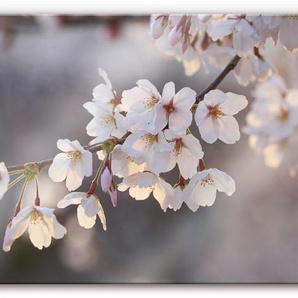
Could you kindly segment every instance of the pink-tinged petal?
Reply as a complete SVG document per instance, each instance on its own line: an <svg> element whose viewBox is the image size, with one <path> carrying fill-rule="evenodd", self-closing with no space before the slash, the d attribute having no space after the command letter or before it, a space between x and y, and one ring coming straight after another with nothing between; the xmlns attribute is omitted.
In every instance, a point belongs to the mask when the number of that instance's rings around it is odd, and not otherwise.
<svg viewBox="0 0 298 298"><path fill-rule="evenodd" d="M57 146L61 151L66 152L73 151L74 149L72 145L70 140L66 139L59 139L57 142Z"/></svg>
<svg viewBox="0 0 298 298"><path fill-rule="evenodd" d="M43 221L38 222L40 223L34 224L30 224L28 229L29 235L29 237L33 245L39 249L43 249L43 247L47 247L50 245L51 241L51 237L46 227L43 222Z"/></svg>
<svg viewBox="0 0 298 298"><path fill-rule="evenodd" d="M191 107L192 107L196 100L196 92L190 88L188 87L186 87L182 89L175 95L173 102L174 103L174 107L178 109L178 110L189 111Z"/></svg>
<svg viewBox="0 0 298 298"><path fill-rule="evenodd" d="M171 158L169 152L160 152L148 151L146 154L145 158L148 165L149 170L150 170L156 173L162 173L167 172L173 169L174 165L171 162Z"/></svg>
<svg viewBox="0 0 298 298"><path fill-rule="evenodd" d="M180 187L176 187L178 188L173 189L174 191L170 201L169 208L171 208L175 211L179 210L181 208L182 204L184 201L184 197L188 195L187 194L184 190L183 192Z"/></svg>
<svg viewBox="0 0 298 298"><path fill-rule="evenodd" d="M69 191L71 191L75 190L81 186L82 184L83 178L84 176L81 171L79 173L78 169L80 168L75 169L77 170L72 169L68 172L66 180L66 186Z"/></svg>
<svg viewBox="0 0 298 298"><path fill-rule="evenodd" d="M162 210L165 211L168 207L171 201L173 196L174 196L174 192L172 186L166 182L161 179L160 178L160 182L156 184L153 191L153 195L160 205Z"/></svg>
<svg viewBox="0 0 298 298"><path fill-rule="evenodd" d="M158 91L154 85L148 80L144 79L141 79L136 82L136 83L139 87L144 89L152 96L157 99L160 99L160 95Z"/></svg>
<svg viewBox="0 0 298 298"><path fill-rule="evenodd" d="M121 101L125 111L130 111L131 109L134 111L138 112L142 112L146 106L143 101L149 97L151 97L150 96L147 91L139 87L135 87L133 88L128 90L124 90L122 93L122 97Z"/></svg>
<svg viewBox="0 0 298 298"><path fill-rule="evenodd" d="M201 101L198 105L198 106L195 113L195 119L197 126L199 126L204 122L205 122L208 117L209 117L210 111L206 105L204 101Z"/></svg>
<svg viewBox="0 0 298 298"><path fill-rule="evenodd" d="M67 154L65 153L60 153L56 155L48 171L49 177L55 182L62 182L66 177L68 173L70 165L70 160Z"/></svg>
<svg viewBox="0 0 298 298"><path fill-rule="evenodd" d="M147 129L150 133L155 134L159 133L167 124L168 120L167 119L167 113L164 107L162 102L160 102L156 104L154 108L154 117L153 117L151 125L149 123L149 129Z"/></svg>
<svg viewBox="0 0 298 298"><path fill-rule="evenodd" d="M60 208L64 208L70 205L75 204L80 204L82 200L86 198L86 193L82 192L74 192L67 194L64 198L57 203L57 207Z"/></svg>
<svg viewBox="0 0 298 298"><path fill-rule="evenodd" d="M228 144L233 144L240 139L240 134L238 122L236 120L233 116L224 116L218 119L219 135L219 139L225 143Z"/></svg>
<svg viewBox="0 0 298 298"><path fill-rule="evenodd" d="M179 26L178 29L176 25L170 32L168 36L169 42L171 46L175 46L180 40L182 36L182 26Z"/></svg>
<svg viewBox="0 0 298 298"><path fill-rule="evenodd" d="M109 193L110 197L113 207L116 207L117 205L117 189L113 190L109 190Z"/></svg>
<svg viewBox="0 0 298 298"><path fill-rule="evenodd" d="M166 104L168 103L174 98L175 94L175 84L173 82L169 82L164 86L162 94L162 100L164 104Z"/></svg>
<svg viewBox="0 0 298 298"><path fill-rule="evenodd" d="M89 177L92 175L92 169L93 171L92 164L92 153L86 150L82 153L81 158L82 158L82 162L83 172L84 176Z"/></svg>
<svg viewBox="0 0 298 298"><path fill-rule="evenodd" d="M86 215L87 216L92 217L96 215L102 208L98 201L93 194L89 198L85 199L81 202L81 206L82 206Z"/></svg>
<svg viewBox="0 0 298 298"><path fill-rule="evenodd" d="M112 89L112 85L111 82L108 77L106 72L101 68L98 68L98 72L100 76L104 79L106 85L111 89Z"/></svg>
<svg viewBox="0 0 298 298"><path fill-rule="evenodd" d="M194 175L197 173L197 168L199 163L199 159L196 160L191 152L191 151L186 148L183 148L181 154L180 153L177 157L177 162L179 169L180 173L183 177L185 179L189 179Z"/></svg>
<svg viewBox="0 0 298 298"><path fill-rule="evenodd" d="M221 112L228 115L232 115L236 114L240 111L244 109L248 104L248 102L245 96L241 95L234 94L234 93L229 92L225 94L227 95L227 97L225 101L222 103L220 105Z"/></svg>
<svg viewBox="0 0 298 298"><path fill-rule="evenodd" d="M102 103L106 103L107 104L111 102L115 97L112 89L106 85L102 84L100 84L93 89L93 99L94 101L98 101Z"/></svg>
<svg viewBox="0 0 298 298"><path fill-rule="evenodd" d="M106 192L107 192L111 184L112 180L112 174L109 168L107 167L105 167L101 175L101 186L103 191Z"/></svg>
<svg viewBox="0 0 298 298"><path fill-rule="evenodd" d="M235 182L232 177L231 177L225 173L217 169L212 169L211 173L210 171L210 176L211 176L218 191L223 192L224 192L229 196L230 196L234 193L236 188L235 186Z"/></svg>
<svg viewBox="0 0 298 298"><path fill-rule="evenodd" d="M214 204L216 197L216 187L213 185L201 186L203 185L198 184L195 188L192 194L196 199L198 204L201 206L211 206Z"/></svg>
<svg viewBox="0 0 298 298"><path fill-rule="evenodd" d="M155 16L151 16L150 25L150 31L149 33L151 38L156 39L157 39L162 36L163 32L164 34L165 26L164 27L163 24L164 17L160 16L161 15L157 15Z"/></svg>
<svg viewBox="0 0 298 298"><path fill-rule="evenodd" d="M184 145L184 147L188 148L193 155L197 158L199 159L203 158L204 154L203 150L202 152L202 147L199 140L192 135L193 134L187 134L189 135L185 135L182 139L182 141Z"/></svg>
<svg viewBox="0 0 298 298"><path fill-rule="evenodd" d="M85 212L82 206L80 204L77 209L77 215L78 221L80 226L86 228L84 229L89 229L93 227L96 221L96 215L92 217L86 216Z"/></svg>
<svg viewBox="0 0 298 298"><path fill-rule="evenodd" d="M214 107L220 104L226 100L227 96L224 92L220 91L222 90L214 89L216 90L212 90L204 96L204 101L207 106Z"/></svg>
<svg viewBox="0 0 298 298"><path fill-rule="evenodd" d="M98 213L99 214L97 214L102 224L104 232L105 231L107 230L106 219L105 214L102 208Z"/></svg>
<svg viewBox="0 0 298 298"><path fill-rule="evenodd" d="M218 121L212 117L208 117L204 122L203 121L199 127L199 129L200 133L203 140L208 143L211 144L213 143L218 139L220 132L219 133Z"/></svg>
<svg viewBox="0 0 298 298"><path fill-rule="evenodd" d="M169 119L169 128L174 131L184 131L191 125L192 121L192 113L189 111L174 111L170 114Z"/></svg>
<svg viewBox="0 0 298 298"><path fill-rule="evenodd" d="M56 239L60 239L64 237L64 236L67 232L66 228L58 222L55 215L51 216L53 217L46 217L46 215L43 219L51 236Z"/></svg>

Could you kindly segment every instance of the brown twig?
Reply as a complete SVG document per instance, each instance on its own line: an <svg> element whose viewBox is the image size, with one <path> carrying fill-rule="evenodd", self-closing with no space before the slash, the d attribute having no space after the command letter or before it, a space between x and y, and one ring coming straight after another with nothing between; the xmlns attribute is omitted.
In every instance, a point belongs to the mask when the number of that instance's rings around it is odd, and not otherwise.
<svg viewBox="0 0 298 298"><path fill-rule="evenodd" d="M240 57L237 55L235 55L231 61L228 64L216 78L204 89L199 93L197 94L196 99L196 103L200 102L208 92L215 89L223 80L229 73L231 71L235 68L241 57Z"/></svg>

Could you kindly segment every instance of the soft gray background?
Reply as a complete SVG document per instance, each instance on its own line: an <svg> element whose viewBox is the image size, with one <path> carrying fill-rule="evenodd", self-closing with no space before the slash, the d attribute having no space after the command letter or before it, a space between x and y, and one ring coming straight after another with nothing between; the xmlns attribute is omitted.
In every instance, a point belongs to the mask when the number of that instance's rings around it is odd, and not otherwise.
<svg viewBox="0 0 298 298"><path fill-rule="evenodd" d="M86 230L78 225L75 205L55 212L57 219L67 227L68 233L62 240L56 241L47 249L40 251L32 246L26 233L13 244L11 252L7 253L0 251L0 283L205 283L298 282L298 215L297 178L290 178L285 167L275 170L266 167L261 157L256 155L247 145L247 136L242 135L241 140L233 146L217 142L211 146L202 141L207 166L219 168L232 176L236 180L237 192L231 197L219 193L215 204L209 208L200 208L195 214L184 205L177 213L170 210L164 213L152 197L142 202L135 201L124 193L119 193L119 202L117 208L113 208L108 195L100 195L106 213L108 229L105 233L98 221L94 229ZM111 31L111 20L103 17L83 17L59 24L48 17L27 17L9 18L1 17L1 28L6 28L6 39L2 31L0 63L0 159L9 165L50 158L59 152L55 144L59 138L77 139L83 144L87 144L91 139L84 131L92 116L81 106L87 101L91 100L93 87L102 82L97 72L98 67L105 69L118 93L133 87L138 79L147 78L161 90L164 84L169 81L175 82L177 89L187 86L199 91L220 71L213 68L208 76L202 71L190 78L185 76L181 64L163 55L148 36L149 17L120 17L117 31ZM41 178L41 197L43 205L53 207L67 192L64 183L52 183L46 175ZM5 195L0 206L0 238L4 237L7 220L11 216L22 185L18 185ZM230 74L220 87L224 91L238 92L246 95L250 101L253 84L246 88L239 86ZM26 195L25 204L33 203L34 191L30 188ZM238 114L237 119L242 127L248 108ZM91 180L87 178L80 190L86 190ZM278 59L276 63L284 73L283 63Z"/></svg>

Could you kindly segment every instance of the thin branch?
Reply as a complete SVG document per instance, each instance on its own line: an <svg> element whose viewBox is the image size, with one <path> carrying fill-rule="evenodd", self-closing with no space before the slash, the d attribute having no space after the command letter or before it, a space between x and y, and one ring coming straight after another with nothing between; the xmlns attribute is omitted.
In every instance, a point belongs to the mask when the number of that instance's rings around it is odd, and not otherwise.
<svg viewBox="0 0 298 298"><path fill-rule="evenodd" d="M215 89L223 80L229 73L231 71L235 68L241 57L240 57L237 55L235 55L231 61L229 63L217 77L204 89L199 93L197 94L196 99L196 103L200 102L208 92Z"/></svg>
<svg viewBox="0 0 298 298"><path fill-rule="evenodd" d="M205 95L206 94L210 91L216 88L229 73L231 71L235 68L241 57L237 55L233 57L233 58L218 76L204 89L199 93L197 94L196 99L196 103L197 103L203 99ZM34 162L35 165L40 169L47 166L51 165L53 161L53 157L52 159L43 160L43 161ZM11 173L17 171L22 170L25 168L25 164L19 164L21 165L16 165L7 167L8 172ZM100 144L96 146L92 145L85 146L84 148L92 153L94 153L101 150L102 148L102 144L101 146ZM131 133L126 133L122 138L117 140L117 144L122 144L125 140L130 134Z"/></svg>

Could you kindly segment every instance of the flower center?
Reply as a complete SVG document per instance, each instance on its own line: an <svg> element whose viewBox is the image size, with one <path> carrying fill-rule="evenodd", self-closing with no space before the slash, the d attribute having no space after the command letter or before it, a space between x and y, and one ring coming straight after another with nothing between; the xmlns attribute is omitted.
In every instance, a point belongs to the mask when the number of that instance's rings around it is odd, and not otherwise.
<svg viewBox="0 0 298 298"><path fill-rule="evenodd" d="M225 116L225 114L221 111L220 107L216 106L214 107L208 107L209 111L209 115L215 118L220 118L221 116Z"/></svg>
<svg viewBox="0 0 298 298"><path fill-rule="evenodd" d="M133 163L134 161L134 159L132 157L128 156L125 158L129 161L127 162Z"/></svg>
<svg viewBox="0 0 298 298"><path fill-rule="evenodd" d="M150 98L145 99L144 104L146 109L152 109L158 101L156 98L152 97Z"/></svg>
<svg viewBox="0 0 298 298"><path fill-rule="evenodd" d="M158 142L158 135L146 134L142 137L142 139L145 143L145 147L150 147L156 142Z"/></svg>
<svg viewBox="0 0 298 298"><path fill-rule="evenodd" d="M67 153L68 157L71 161L72 163L76 163L80 158L81 160L81 155L83 154L79 151L72 151Z"/></svg>
<svg viewBox="0 0 298 298"><path fill-rule="evenodd" d="M42 220L42 215L39 211L35 210L33 210L30 217L30 223L33 224L39 224Z"/></svg>
<svg viewBox="0 0 298 298"><path fill-rule="evenodd" d="M214 181L209 174L203 179L202 178L201 185L201 186L205 187L213 184L214 182Z"/></svg>
<svg viewBox="0 0 298 298"><path fill-rule="evenodd" d="M113 117L111 116L101 116L100 118L104 126L106 127L111 123L109 122L115 121Z"/></svg>
<svg viewBox="0 0 298 298"><path fill-rule="evenodd" d="M177 156L181 154L183 145L182 139L180 138L181 139L177 139L175 142L174 150L173 151L175 156Z"/></svg>
<svg viewBox="0 0 298 298"><path fill-rule="evenodd" d="M173 104L173 100L172 100L167 104L163 105L163 107L166 111L168 116L169 115L175 110L175 108Z"/></svg>
<svg viewBox="0 0 298 298"><path fill-rule="evenodd" d="M288 120L289 116L289 111L281 107L279 113L278 117L281 122L286 122Z"/></svg>

